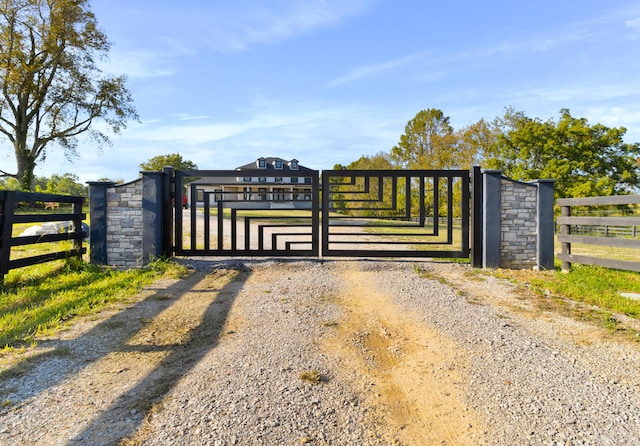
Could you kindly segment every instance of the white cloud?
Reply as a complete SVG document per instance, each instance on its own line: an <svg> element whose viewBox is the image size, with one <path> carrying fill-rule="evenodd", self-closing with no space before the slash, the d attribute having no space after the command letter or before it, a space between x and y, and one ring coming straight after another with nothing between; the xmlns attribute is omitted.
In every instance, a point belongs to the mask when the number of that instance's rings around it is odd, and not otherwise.
<svg viewBox="0 0 640 446"><path fill-rule="evenodd" d="M353 0L348 2L340 0L291 0L280 2L277 6L272 3L266 6L262 3L250 0L241 0L233 2L223 2L213 4L204 11L196 6L190 6L186 3L180 5L180 14L170 18L174 25L171 30L173 35L182 35L182 39L192 45L197 41L199 46L208 47L224 53L244 51L255 45L273 44L327 27L338 25L350 17L367 12L375 0Z"/></svg>
<svg viewBox="0 0 640 446"><path fill-rule="evenodd" d="M166 51L154 50L131 49L129 50L112 50L109 60L101 63L101 69L109 73L117 75L124 73L130 78L151 78L172 76L175 71L175 63L173 59Z"/></svg>
<svg viewBox="0 0 640 446"><path fill-rule="evenodd" d="M391 60L375 64L363 65L355 68L345 75L334 78L327 83L327 87L335 87L354 82L359 80L388 72L415 62L424 57L426 53L421 52L421 53L414 54Z"/></svg>
<svg viewBox="0 0 640 446"><path fill-rule="evenodd" d="M640 32L640 17L634 19L626 21L625 24L628 27L634 29L639 32Z"/></svg>

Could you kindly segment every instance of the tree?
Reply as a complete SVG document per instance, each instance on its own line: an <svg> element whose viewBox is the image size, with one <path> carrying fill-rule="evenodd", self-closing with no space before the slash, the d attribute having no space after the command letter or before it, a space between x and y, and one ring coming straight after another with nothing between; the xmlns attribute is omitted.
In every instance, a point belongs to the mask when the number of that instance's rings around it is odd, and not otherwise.
<svg viewBox="0 0 640 446"><path fill-rule="evenodd" d="M34 167L46 158L46 151L52 143L61 146L68 160L77 157L78 137L83 134L91 137L100 147L109 142L109 136L93 124L99 120L105 122L109 130L116 134L126 127L127 119L138 119L130 93L125 86L126 76L103 76L95 61L107 57L110 46L106 36L101 30L87 0L0 0L0 75L2 79L2 92L0 96L0 132L12 143L16 160L16 174L0 171L3 176L16 177L22 190L33 189Z"/></svg>
<svg viewBox="0 0 640 446"><path fill-rule="evenodd" d="M49 179L45 178L46 182L46 188L42 190L43 192L66 195L81 196L88 196L88 191L87 187L79 183L79 178L76 174L66 173L62 175L53 174Z"/></svg>
<svg viewBox="0 0 640 446"><path fill-rule="evenodd" d="M197 165L191 161L183 159L181 155L177 153L172 154L162 155L153 157L146 162L139 164L142 171L161 171L165 167L172 167L175 169L197 169Z"/></svg>
<svg viewBox="0 0 640 446"><path fill-rule="evenodd" d="M391 149L391 158L399 168L408 169L442 169L459 167L459 161L457 140L452 127L449 122L449 117L444 116L442 110L432 109L420 111L405 127L405 133L401 135L399 143Z"/></svg>
<svg viewBox="0 0 640 446"><path fill-rule="evenodd" d="M460 168L469 169L474 166L480 165L484 156L486 148L495 146L495 141L498 133L491 124L482 119L481 120L460 130L456 134L460 164Z"/></svg>
<svg viewBox="0 0 640 446"><path fill-rule="evenodd" d="M552 119L543 122L539 119L531 119L521 112L508 108L503 118L497 118L494 122L494 127L500 132L486 153L486 167L502 170L506 176L523 181L541 178L551 178L556 180L555 188L557 197L581 197L629 193L640 186L640 169L635 158L640 155L640 143L624 143L625 127L609 128L600 124L590 125L586 119L572 117L568 109L562 109L560 118L557 123Z"/></svg>

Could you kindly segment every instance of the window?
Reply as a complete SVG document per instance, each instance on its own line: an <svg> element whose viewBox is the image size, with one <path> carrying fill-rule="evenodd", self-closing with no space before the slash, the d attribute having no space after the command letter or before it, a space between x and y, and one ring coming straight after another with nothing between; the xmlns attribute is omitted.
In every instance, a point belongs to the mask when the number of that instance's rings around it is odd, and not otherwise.
<svg viewBox="0 0 640 446"><path fill-rule="evenodd" d="M273 189L274 193L274 200L277 201L285 201L286 199L285 189L281 188L275 188Z"/></svg>
<svg viewBox="0 0 640 446"><path fill-rule="evenodd" d="M266 183L266 177L259 177L258 181L262 183Z"/></svg>
<svg viewBox="0 0 640 446"><path fill-rule="evenodd" d="M204 190L202 189L197 189L196 192L196 201L199 202L203 202L204 200Z"/></svg>
<svg viewBox="0 0 640 446"><path fill-rule="evenodd" d="M289 164L291 170L298 170L298 161L294 159L295 160L291 160Z"/></svg>
<svg viewBox="0 0 640 446"><path fill-rule="evenodd" d="M263 158L259 158L257 161L258 168L263 169L267 168L266 167L266 160Z"/></svg>
<svg viewBox="0 0 640 446"><path fill-rule="evenodd" d="M251 187L244 187L243 190L243 199L246 200L251 200L252 198L252 193L251 195L252 190Z"/></svg>
<svg viewBox="0 0 640 446"><path fill-rule="evenodd" d="M312 182L312 178L308 177L305 177L304 179L304 183L307 184L311 184Z"/></svg>
<svg viewBox="0 0 640 446"><path fill-rule="evenodd" d="M291 183L296 184L298 183L299 179L298 177L291 177L290 180Z"/></svg>
<svg viewBox="0 0 640 446"><path fill-rule="evenodd" d="M244 177L244 182L250 182L252 181L252 177Z"/></svg>
<svg viewBox="0 0 640 446"><path fill-rule="evenodd" d="M283 161L278 159L274 161L274 165L275 169L282 169L283 165L282 162Z"/></svg>
<svg viewBox="0 0 640 446"><path fill-rule="evenodd" d="M260 200L265 200L267 199L266 188L259 188L259 193L258 195Z"/></svg>
<svg viewBox="0 0 640 446"><path fill-rule="evenodd" d="M281 177L275 177L275 183L281 183L283 182L283 178Z"/></svg>

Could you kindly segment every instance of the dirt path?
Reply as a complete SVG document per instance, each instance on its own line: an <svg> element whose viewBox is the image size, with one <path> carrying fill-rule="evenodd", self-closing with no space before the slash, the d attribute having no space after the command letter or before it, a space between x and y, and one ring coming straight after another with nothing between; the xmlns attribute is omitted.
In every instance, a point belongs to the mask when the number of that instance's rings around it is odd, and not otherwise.
<svg viewBox="0 0 640 446"><path fill-rule="evenodd" d="M597 336L598 328L529 307L531 300L494 278L469 278L464 266L427 262L345 261L334 262L197 260L190 263L198 268L185 280L168 280L156 283L122 306L74 323L70 329L40 341L36 348L0 358L0 442L3 446L42 445L143 446L186 445L241 446L306 444L343 446L431 445L598 444L640 445L640 348Z"/></svg>
<svg viewBox="0 0 640 446"><path fill-rule="evenodd" d="M393 304L390 298L375 288L376 272L353 271L346 263L341 275L344 287L335 302L345 310L344 316L340 321L336 335L326 339L325 348L329 355L339 355L351 374L359 377L362 387L367 389L368 404L377 407L377 417L390 423L392 430L400 432L401 441L408 445L452 444L461 445L478 445L477 430L485 430L476 414L464 406L463 394L466 384L464 349L453 340L427 326Z"/></svg>

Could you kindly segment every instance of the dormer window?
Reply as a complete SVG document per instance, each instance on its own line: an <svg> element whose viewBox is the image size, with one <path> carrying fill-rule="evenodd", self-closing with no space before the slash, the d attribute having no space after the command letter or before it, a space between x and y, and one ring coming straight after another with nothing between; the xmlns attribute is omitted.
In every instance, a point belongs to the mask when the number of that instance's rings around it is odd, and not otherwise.
<svg viewBox="0 0 640 446"><path fill-rule="evenodd" d="M265 169L266 167L266 160L263 158L259 158L257 161L257 165L259 169Z"/></svg>
<svg viewBox="0 0 640 446"><path fill-rule="evenodd" d="M294 159L290 161L289 166L291 170L298 170L298 161Z"/></svg>
<svg viewBox="0 0 640 446"><path fill-rule="evenodd" d="M282 169L283 167L282 160L278 160L280 159L274 161L274 168L277 169Z"/></svg>

